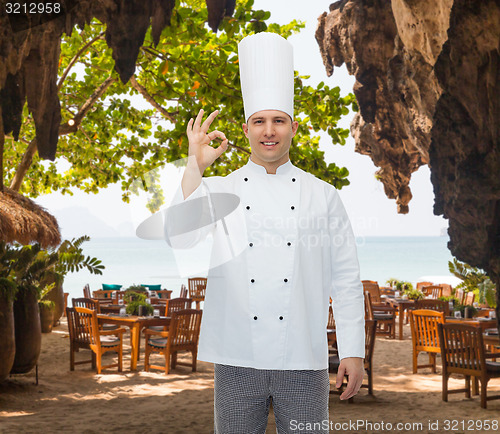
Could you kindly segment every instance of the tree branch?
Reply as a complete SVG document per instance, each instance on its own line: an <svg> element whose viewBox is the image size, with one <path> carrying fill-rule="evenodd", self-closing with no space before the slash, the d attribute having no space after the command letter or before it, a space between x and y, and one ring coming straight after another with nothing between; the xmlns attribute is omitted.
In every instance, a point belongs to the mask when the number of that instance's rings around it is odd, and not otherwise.
<svg viewBox="0 0 500 434"><path fill-rule="evenodd" d="M99 100L105 92L113 83L117 81L117 78L108 77L93 93L85 102L81 107L77 114L72 118L73 124L65 123L60 125L59 135L64 135L72 132L76 132L81 122L88 112L90 110L97 100Z"/></svg>
<svg viewBox="0 0 500 434"><path fill-rule="evenodd" d="M59 136L69 134L77 131L80 124L83 119L98 99L100 99L105 92L117 79L110 77L108 77L94 92L85 102L81 107L78 113L72 119L72 124L68 123L61 124L59 128ZM11 183L10 188L16 191L19 191L23 180L32 162L32 159L37 149L37 141L35 137L29 144L17 169L14 177Z"/></svg>
<svg viewBox="0 0 500 434"><path fill-rule="evenodd" d="M169 120L174 123L176 122L173 116L158 103L155 100L148 92L146 89L137 82L134 75L130 78L130 82L133 88L137 90L151 105L159 111Z"/></svg>
<svg viewBox="0 0 500 434"><path fill-rule="evenodd" d="M81 55L83 53L87 50L87 48L99 39L100 39L104 36L105 32L103 31L97 36L82 47L75 55L71 60L70 62L63 73L57 85L58 91L59 92L60 91L65 80L69 72L78 59Z"/></svg>
<svg viewBox="0 0 500 434"><path fill-rule="evenodd" d="M37 141L35 137L29 144L18 167L17 168L14 177L11 182L10 188L15 191L18 192L22 184L24 177L32 162L33 157L37 149Z"/></svg>

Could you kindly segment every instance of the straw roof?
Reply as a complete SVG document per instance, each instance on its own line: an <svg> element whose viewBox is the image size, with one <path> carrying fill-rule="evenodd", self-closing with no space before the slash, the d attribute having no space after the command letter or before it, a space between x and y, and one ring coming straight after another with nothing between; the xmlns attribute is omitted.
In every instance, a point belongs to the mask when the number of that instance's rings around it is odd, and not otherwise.
<svg viewBox="0 0 500 434"><path fill-rule="evenodd" d="M43 208L38 205L33 201L8 188L4 187L3 191L0 191L0 240L8 242L16 241L22 244L28 244L32 242L39 242L43 248L50 246L57 246L61 241L61 237L57 220Z"/></svg>

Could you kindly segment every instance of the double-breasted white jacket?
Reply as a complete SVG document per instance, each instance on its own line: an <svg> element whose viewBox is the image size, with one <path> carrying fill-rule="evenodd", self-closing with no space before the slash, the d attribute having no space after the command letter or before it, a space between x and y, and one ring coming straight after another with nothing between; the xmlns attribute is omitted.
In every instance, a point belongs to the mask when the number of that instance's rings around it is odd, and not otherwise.
<svg viewBox="0 0 500 434"><path fill-rule="evenodd" d="M213 231L213 243L199 344L198 359L209 362L262 369L295 370L315 370L328 368L328 356L326 331L330 296L332 298L340 358L351 357L364 357L364 306L355 241L349 220L335 188L287 162L279 167L275 174L267 174L265 168L249 160L246 165L226 176L203 178L202 183L185 201L208 196L208 203L215 193L230 193L240 197L240 203L236 210L210 227L206 226L183 237L168 235L178 232L179 222L187 218L193 221L197 216L167 216L164 223L166 239L175 239L172 245L192 244L205 236L208 231ZM184 202L180 188L174 203Z"/></svg>

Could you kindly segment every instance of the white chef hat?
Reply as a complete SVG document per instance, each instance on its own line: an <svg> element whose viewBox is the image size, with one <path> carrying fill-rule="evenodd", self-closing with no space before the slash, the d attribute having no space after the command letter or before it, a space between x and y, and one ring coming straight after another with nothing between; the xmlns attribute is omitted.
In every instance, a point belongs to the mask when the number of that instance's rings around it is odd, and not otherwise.
<svg viewBox="0 0 500 434"><path fill-rule="evenodd" d="M238 46L240 77L242 93L244 104L245 120L258 111L265 110L277 110L287 113L293 120L294 102L294 83L293 46L286 40L276 33L261 32L244 38Z"/></svg>

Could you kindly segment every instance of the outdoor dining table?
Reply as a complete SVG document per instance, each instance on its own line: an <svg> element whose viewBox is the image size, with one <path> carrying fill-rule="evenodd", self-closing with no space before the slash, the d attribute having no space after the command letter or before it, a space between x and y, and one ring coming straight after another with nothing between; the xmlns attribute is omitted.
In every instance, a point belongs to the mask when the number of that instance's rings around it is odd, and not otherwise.
<svg viewBox="0 0 500 434"><path fill-rule="evenodd" d="M168 326L170 322L170 317L136 316L129 315L123 316L115 314L105 314L101 313L97 315L99 324L115 324L121 326L125 326L129 327L131 336L130 342L131 344L131 352L130 371L136 371L140 353L140 337L142 329L152 326Z"/></svg>
<svg viewBox="0 0 500 434"><path fill-rule="evenodd" d="M126 305L122 304L123 305L115 304L110 304L106 305L100 305L100 313L107 314L119 314L120 310L122 307L126 307ZM152 304L153 309L159 309L159 313L162 317L163 316L165 315L165 311L166 305L164 304Z"/></svg>
<svg viewBox="0 0 500 434"><path fill-rule="evenodd" d="M398 298L386 297L384 300L392 306L398 309L399 320L398 335L398 339L401 340L403 339L403 334L404 314L405 310L411 309L415 302L414 300Z"/></svg>
<svg viewBox="0 0 500 434"><path fill-rule="evenodd" d="M484 318L465 318L445 317L445 323L458 323L470 325L480 326L483 331L490 328L496 328L497 323L496 319Z"/></svg>

